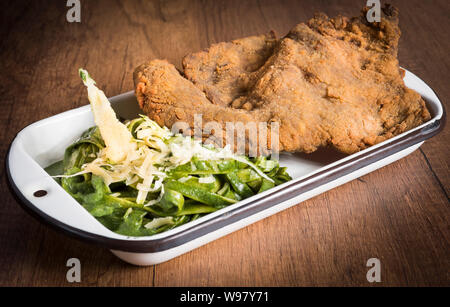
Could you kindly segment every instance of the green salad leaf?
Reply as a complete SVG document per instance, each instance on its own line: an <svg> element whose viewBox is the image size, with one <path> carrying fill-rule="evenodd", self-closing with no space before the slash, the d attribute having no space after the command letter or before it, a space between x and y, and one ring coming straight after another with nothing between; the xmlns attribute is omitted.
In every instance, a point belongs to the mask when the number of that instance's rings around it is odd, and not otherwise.
<svg viewBox="0 0 450 307"><path fill-rule="evenodd" d="M148 236L165 231L197 219L204 215L228 206L290 180L291 178L284 167L280 167L278 161L267 157L250 158L233 154L229 148L216 148L204 145L199 141L191 138L172 134L167 127L161 127L155 122L143 115L124 124L119 121L104 93L99 89L87 71L80 69L79 74L87 88L96 126L90 128L83 132L79 139L66 148L63 159L49 166L46 171L57 180L66 191L103 225L112 231L127 236Z"/></svg>
<svg viewBox="0 0 450 307"><path fill-rule="evenodd" d="M218 159L203 159L194 155L187 163L171 165L168 161L159 165L160 170L165 170L159 189L155 182L147 188L148 192L144 203L137 203L140 186L144 183L144 178L138 178L136 182L124 180L108 183L101 176L85 171L87 165L99 159L105 144L97 127L92 127L85 131L80 138L66 149L64 159L49 166L46 171L56 178L63 188L73 197L91 214L108 229L126 236L148 236L168 230L267 190L292 179L284 167L280 167L278 161L265 157L250 158L242 157L237 160L230 157ZM139 118L128 123L128 127L136 140L140 140L140 127L147 119ZM166 146L170 146L172 142L179 142L179 137L162 139ZM106 163L99 167L106 172L113 166ZM254 168L265 174L267 178L262 177ZM170 154L167 159L172 159Z"/></svg>

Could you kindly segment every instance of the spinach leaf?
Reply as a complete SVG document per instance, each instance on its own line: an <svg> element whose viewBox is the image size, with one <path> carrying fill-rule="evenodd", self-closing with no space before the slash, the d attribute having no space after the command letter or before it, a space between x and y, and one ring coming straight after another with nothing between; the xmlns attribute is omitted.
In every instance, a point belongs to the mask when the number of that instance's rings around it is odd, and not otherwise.
<svg viewBox="0 0 450 307"><path fill-rule="evenodd" d="M82 171L83 165L96 159L99 151L105 146L98 128L92 127L84 132L79 139L66 149L64 159L47 167L46 171L51 175L66 175L58 180L62 187L102 224L110 230L126 236L147 236L166 231L241 200L274 187L291 179L285 167L280 167L277 161L264 157L250 158L242 157L253 164L274 181L272 182L263 177L246 163L233 159L211 160L202 160L195 157L188 163L168 168L167 175L163 182L164 193L161 197L159 191L148 192L146 201L158 199L158 202L146 205L136 203L138 192L137 187L141 180L126 186L125 181L106 185L102 178L89 173L75 175ZM130 121L128 126L134 138L137 138L136 129L144 121L143 117ZM162 224L150 224L154 218L171 217L171 222ZM176 136L164 140L165 143L176 142L180 136Z"/></svg>
<svg viewBox="0 0 450 307"><path fill-rule="evenodd" d="M93 127L85 131L77 141L71 145L66 149L63 162L64 170L65 172L75 167L80 168L83 164L88 163L94 160L99 149L104 148L105 145L100 133L99 127Z"/></svg>

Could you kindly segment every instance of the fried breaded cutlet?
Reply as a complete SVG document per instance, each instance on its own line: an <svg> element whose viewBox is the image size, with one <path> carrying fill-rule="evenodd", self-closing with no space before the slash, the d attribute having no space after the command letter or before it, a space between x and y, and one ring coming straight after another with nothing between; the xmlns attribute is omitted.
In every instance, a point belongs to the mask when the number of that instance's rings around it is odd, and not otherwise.
<svg viewBox="0 0 450 307"><path fill-rule="evenodd" d="M383 17L380 23L369 23L365 17L366 9L360 17L350 18L340 16L330 18L324 14L318 14L306 23L297 24L280 42L273 39L267 44L267 38L259 38L259 44L248 38L239 41L252 42L238 48L234 42L214 45L205 51L187 56L184 61L185 74L188 79L180 75L173 65L165 61L154 60L135 69L134 77L137 98L143 111L160 124L170 127L177 121L186 121L192 128L194 114L203 114L203 121L217 121L226 129L225 122L254 122L279 122L279 150L292 152L299 151L309 153L323 146L331 146L345 153L353 153L392 137L417 126L429 119L430 115L421 96L404 85L397 58L398 44L400 35L397 10L387 5L383 10Z"/></svg>
<svg viewBox="0 0 450 307"><path fill-rule="evenodd" d="M247 37L229 42L224 42L212 45L208 50L188 55L183 59L184 75L190 80L200 89L204 92L209 100L213 103L218 105L227 106L236 99L247 94L248 90L252 88L256 79L255 74L273 53L275 47L278 42L276 38L275 33L272 31L265 35Z"/></svg>

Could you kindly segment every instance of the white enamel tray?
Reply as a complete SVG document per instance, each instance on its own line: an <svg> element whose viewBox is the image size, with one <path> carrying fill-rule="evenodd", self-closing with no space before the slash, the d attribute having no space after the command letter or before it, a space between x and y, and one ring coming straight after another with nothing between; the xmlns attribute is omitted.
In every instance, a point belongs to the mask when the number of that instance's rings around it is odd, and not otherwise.
<svg viewBox="0 0 450 307"><path fill-rule="evenodd" d="M11 145L6 160L6 168L10 187L16 195L24 209L53 226L73 236L109 249L117 256L127 262L137 265L151 265L166 261L228 234L328 190L352 180L395 161L413 152L427 139L438 133L443 128L445 121L445 114L442 104L434 93L421 79L406 70L405 81L406 85L420 93L425 100L432 115L432 119L421 126L350 156L339 154L331 150L321 150L312 154L281 154L280 165L288 167L288 171L293 180L240 202L163 233L148 237L129 237L117 234L107 229L92 216L68 194L43 169L56 161L63 159L64 149L77 139L83 131L94 125L93 116L89 105L65 112L31 124L18 133ZM126 119L135 118L139 113L138 105L132 91L110 98L113 106L119 116ZM43 190L48 193L42 197L33 196L37 190Z"/></svg>

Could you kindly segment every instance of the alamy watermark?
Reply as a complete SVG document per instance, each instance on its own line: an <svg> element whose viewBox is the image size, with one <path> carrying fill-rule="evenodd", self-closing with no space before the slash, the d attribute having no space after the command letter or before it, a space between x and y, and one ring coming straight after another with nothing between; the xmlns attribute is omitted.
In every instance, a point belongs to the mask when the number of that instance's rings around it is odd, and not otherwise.
<svg viewBox="0 0 450 307"><path fill-rule="evenodd" d="M66 20L71 23L74 22L81 22L81 5L80 0L67 0L66 5L66 6L71 8L66 12Z"/></svg>
<svg viewBox="0 0 450 307"><path fill-rule="evenodd" d="M371 283L376 282L381 282L381 263L379 259L377 258L369 258L366 264L367 267L371 267L368 271L366 275L367 281Z"/></svg>
<svg viewBox="0 0 450 307"><path fill-rule="evenodd" d="M71 283L76 282L81 282L81 264L79 259L77 258L71 258L67 260L66 265L66 266L71 268L66 272L66 280Z"/></svg>
<svg viewBox="0 0 450 307"><path fill-rule="evenodd" d="M74 22L81 22L81 5L80 0L67 0L66 6L71 8L67 12L66 16L66 20L71 23ZM371 8L367 11L366 17L369 22L381 22L381 7L380 0L367 0L366 5Z"/></svg>
<svg viewBox="0 0 450 307"><path fill-rule="evenodd" d="M256 157L260 155L266 155L270 154L272 158L279 159L279 136L280 124L277 122L266 123L268 122L229 122L221 123L214 121L203 122L202 114L194 114L193 128L189 123L183 121L179 121L173 124L171 131L175 134L191 135L196 140L203 140L205 144L210 144L221 148L227 145L238 155L246 154L250 157Z"/></svg>
<svg viewBox="0 0 450 307"><path fill-rule="evenodd" d="M367 2L367 6L370 7L371 7L368 11L366 15L367 20L370 22L380 22L381 20L381 7L380 0L368 0Z"/></svg>

